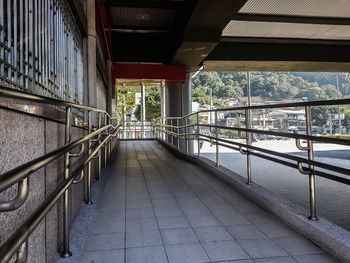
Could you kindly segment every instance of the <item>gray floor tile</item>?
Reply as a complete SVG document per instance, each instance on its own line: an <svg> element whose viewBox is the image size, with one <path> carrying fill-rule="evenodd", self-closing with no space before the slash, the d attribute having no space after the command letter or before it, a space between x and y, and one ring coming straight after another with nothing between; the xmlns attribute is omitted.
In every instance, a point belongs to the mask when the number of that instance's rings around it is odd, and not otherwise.
<svg viewBox="0 0 350 263"><path fill-rule="evenodd" d="M120 210L104 211L100 211L98 212L94 221L98 221L103 220L106 218L113 218L115 220L125 220L125 209Z"/></svg>
<svg viewBox="0 0 350 263"><path fill-rule="evenodd" d="M120 248L124 248L124 233L112 233L110 234L104 234L90 235L88 240L86 249L87 251L106 250L116 249Z"/></svg>
<svg viewBox="0 0 350 263"><path fill-rule="evenodd" d="M151 200L146 199L142 200L137 199L135 200L127 200L127 201L126 205L127 209L138 208L148 208L152 207L152 205L150 201Z"/></svg>
<svg viewBox="0 0 350 263"><path fill-rule="evenodd" d="M199 243L195 243L193 244L169 245L166 246L166 252L168 256L169 262L170 263L199 263L210 262L210 261L207 255L202 247Z"/></svg>
<svg viewBox="0 0 350 263"><path fill-rule="evenodd" d="M210 226L206 227L198 227L194 228L194 230L197 236L200 240L201 242L220 241L232 240L232 236L226 230L223 226Z"/></svg>
<svg viewBox="0 0 350 263"><path fill-rule="evenodd" d="M276 243L291 255L314 254L312 253L323 253L323 251L319 248L313 244L311 242L300 237L284 237L282 238L273 238L274 242Z"/></svg>
<svg viewBox="0 0 350 263"><path fill-rule="evenodd" d="M153 208L137 208L133 209L127 209L126 212L126 218L129 219L145 218L150 217L154 217L154 215Z"/></svg>
<svg viewBox="0 0 350 263"><path fill-rule="evenodd" d="M173 229L167 229L161 230L161 233L163 238L164 244L168 245L171 244L176 244L195 243L199 241L191 228L175 228Z"/></svg>
<svg viewBox="0 0 350 263"><path fill-rule="evenodd" d="M168 198L164 199L156 199L152 201L153 207L157 208L171 206L177 206L177 203L175 199L173 198Z"/></svg>
<svg viewBox="0 0 350 263"><path fill-rule="evenodd" d="M144 231L139 231L127 232L126 235L126 246L127 248L132 247L140 247L149 246L162 245L162 242L159 230L142 230Z"/></svg>
<svg viewBox="0 0 350 263"><path fill-rule="evenodd" d="M271 240L267 238L262 238L264 239L254 239L238 240L239 243L249 255L250 257L255 258L273 257L282 256L287 256L287 253L285 252L277 245Z"/></svg>
<svg viewBox="0 0 350 263"><path fill-rule="evenodd" d="M157 218L159 226L160 229L177 228L181 228L188 227L190 226L185 216L162 216Z"/></svg>
<svg viewBox="0 0 350 263"><path fill-rule="evenodd" d="M126 262L129 263L167 263L166 255L163 246L153 246L151 247L132 248L128 248L126 251Z"/></svg>
<svg viewBox="0 0 350 263"><path fill-rule="evenodd" d="M222 204L209 204L208 207L210 211L214 214L227 214L236 212L232 206L228 204L224 203Z"/></svg>
<svg viewBox="0 0 350 263"><path fill-rule="evenodd" d="M249 259L249 257L247 254L237 242L233 241L220 241L218 242L211 242L203 243L203 245L207 253L212 261L234 260L241 259Z"/></svg>
<svg viewBox="0 0 350 263"><path fill-rule="evenodd" d="M220 261L220 263L254 263L253 260L235 260L233 261Z"/></svg>
<svg viewBox="0 0 350 263"><path fill-rule="evenodd" d="M291 257L275 257L273 258L269 258L257 259L253 260L256 262L254 263L297 263L297 261L296 261Z"/></svg>
<svg viewBox="0 0 350 263"><path fill-rule="evenodd" d="M325 254L314 254L312 255L303 255L293 256L296 260L297 262L302 263L339 263L331 257Z"/></svg>
<svg viewBox="0 0 350 263"><path fill-rule="evenodd" d="M101 201L99 207L98 205L98 210L101 211L109 211L116 210L125 209L125 202L105 202Z"/></svg>
<svg viewBox="0 0 350 263"><path fill-rule="evenodd" d="M101 220L97 220L93 225L92 223L91 232L89 233L94 234L110 233L119 232L125 232L125 220L115 220L115 219L111 217L112 218L105 218Z"/></svg>
<svg viewBox="0 0 350 263"><path fill-rule="evenodd" d="M220 222L212 215L189 215L187 217L191 225L194 227L209 226L220 225Z"/></svg>
<svg viewBox="0 0 350 263"><path fill-rule="evenodd" d="M180 208L176 205L177 206L172 206L162 207L154 208L156 216L158 217L161 216L178 216L183 215L183 214Z"/></svg>
<svg viewBox="0 0 350 263"><path fill-rule="evenodd" d="M152 201L154 198L154 200L159 199L171 198L173 197L172 193L168 191L163 191L165 192L152 192L150 193Z"/></svg>
<svg viewBox="0 0 350 263"><path fill-rule="evenodd" d="M280 237L295 236L295 233L290 229L277 220L270 216L265 213L261 214L262 213L256 213L252 214L248 214L245 216L263 232L268 236L271 237Z"/></svg>
<svg viewBox="0 0 350 263"><path fill-rule="evenodd" d="M235 239L249 239L262 238L266 238L267 236L256 227L253 225L230 225L232 226L227 226L227 229Z"/></svg>
<svg viewBox="0 0 350 263"><path fill-rule="evenodd" d="M83 253L82 262L87 263L124 263L124 249L119 249L115 250L99 251L93 251Z"/></svg>
<svg viewBox="0 0 350 263"><path fill-rule="evenodd" d="M247 224L251 224L244 216L238 213L231 213L227 214L216 214L216 217L222 224L227 225L238 225Z"/></svg>
<svg viewBox="0 0 350 263"><path fill-rule="evenodd" d="M130 219L126 220L126 231L129 232L137 231L150 230L158 229L157 221L156 221L155 217L148 217L150 218L146 218Z"/></svg>
<svg viewBox="0 0 350 263"><path fill-rule="evenodd" d="M190 206L182 206L181 208L183 211L185 215L198 215L211 214L210 210L205 207L204 205L196 206L188 205Z"/></svg>

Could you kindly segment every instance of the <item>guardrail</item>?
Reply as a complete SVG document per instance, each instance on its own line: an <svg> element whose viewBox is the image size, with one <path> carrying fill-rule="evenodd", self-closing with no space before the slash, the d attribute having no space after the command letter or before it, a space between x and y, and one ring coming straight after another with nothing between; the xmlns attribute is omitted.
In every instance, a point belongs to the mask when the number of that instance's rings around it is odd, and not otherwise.
<svg viewBox="0 0 350 263"><path fill-rule="evenodd" d="M141 121L133 120L131 121L122 121L121 124L121 130L119 138L122 139L130 140L135 139L135 140L142 139L148 139L153 138L153 134L154 132L152 123L147 121Z"/></svg>
<svg viewBox="0 0 350 263"><path fill-rule="evenodd" d="M19 185L16 197L12 200L0 202L0 212L16 210L26 201L30 189L29 186L30 175L39 169L56 160L64 155L64 180L53 192L25 221L10 237L0 248L0 263L8 262L17 252L17 257L16 262L26 262L28 245L27 243L28 237L59 199L63 195L63 248L61 254L62 257L68 257L72 255L69 248L69 189L72 184L76 184L85 180L84 197L86 204L92 204L91 199L91 160L95 158L98 159L98 170L97 179L101 179L102 157L101 151L104 147L104 165L106 166L112 152L111 145L111 141L115 138L117 138L121 128L119 124L113 125L112 122L116 120L104 110L45 97L30 94L0 86L0 97L9 97L39 103L49 104L64 107L66 112L65 119L65 145L59 148L0 175L0 192L4 191L15 184ZM82 138L71 142L71 130L72 108L84 110L88 112L87 130L88 134ZM82 162L77 168L72 171L70 169L71 158L77 157L82 157ZM97 125L93 128L93 113L96 114ZM71 151L80 146L79 152L73 154ZM87 175L84 175L84 169L87 165ZM102 116L104 116L104 123L102 126ZM87 154L85 154L85 148L87 148Z"/></svg>
<svg viewBox="0 0 350 263"><path fill-rule="evenodd" d="M159 139L169 142L175 148L189 154L189 140L197 140L198 149L197 154L200 158L201 146L201 141L208 141L216 146L216 166L220 167L219 157L220 155L219 146L224 147L238 151L242 154L246 155L247 165L247 184L252 184L251 165L251 157L252 155L296 169L301 173L309 176L310 214L309 219L317 221L316 206L315 175L334 181L345 184L350 185L350 169L345 168L321 162L314 160L313 142L316 141L320 142L350 146L350 140L345 140L334 138L321 137L312 135L311 107L316 106L345 105L350 104L350 99L342 99L340 100L332 100L266 105L258 105L199 111L182 117L168 117L154 121L155 136ZM253 129L251 121L251 110L261 110L283 108L290 108L303 107L305 112L306 130L306 134L297 134L293 133L260 129ZM298 149L302 151L307 151L308 157L305 158L289 154L254 146L252 144L252 134L269 135L294 139ZM244 112L244 116L245 128L219 125L218 113L236 111ZM245 143L229 140L224 138L220 138L220 131L227 130L236 131L239 137L246 140ZM204 113L214 114L214 124L200 123L200 116ZM207 128L208 135L200 131ZM305 140L307 145L302 145L301 140ZM185 146L181 147L181 141L185 141ZM245 136L241 137L244 132Z"/></svg>

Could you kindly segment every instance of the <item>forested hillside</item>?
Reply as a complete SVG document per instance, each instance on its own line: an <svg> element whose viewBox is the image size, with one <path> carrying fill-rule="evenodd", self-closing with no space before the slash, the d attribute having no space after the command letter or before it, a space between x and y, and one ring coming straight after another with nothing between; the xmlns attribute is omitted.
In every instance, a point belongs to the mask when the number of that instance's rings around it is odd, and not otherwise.
<svg viewBox="0 0 350 263"><path fill-rule="evenodd" d="M300 98L307 97L308 100L320 100L333 98L337 98L336 78L336 74L332 73L318 73L272 72L251 72L251 86L252 96L260 96L265 99L270 100L278 100L290 98ZM201 72L192 79L192 93L193 101L197 101L201 104L209 104L209 89L213 90L214 105L221 107L224 106L220 99L229 97L233 98L241 96L246 96L247 76L247 72ZM350 73L339 73L339 98L350 95Z"/></svg>

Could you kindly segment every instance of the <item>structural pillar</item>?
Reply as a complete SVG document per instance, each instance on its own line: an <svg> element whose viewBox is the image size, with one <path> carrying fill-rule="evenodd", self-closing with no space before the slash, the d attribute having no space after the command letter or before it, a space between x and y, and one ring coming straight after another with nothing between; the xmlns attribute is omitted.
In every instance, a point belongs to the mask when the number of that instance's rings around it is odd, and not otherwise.
<svg viewBox="0 0 350 263"><path fill-rule="evenodd" d="M163 125L165 124L166 110L166 105L165 90L165 86L164 83L161 87L161 124ZM166 135L163 131L162 133L162 139L164 140L166 139ZM164 126L163 127L164 129Z"/></svg>
<svg viewBox="0 0 350 263"><path fill-rule="evenodd" d="M88 62L88 100L89 106L95 107L97 106L96 97L97 92L96 89L96 36L96 32L95 9L95 1L86 1L87 5L87 12L88 40L88 54L87 58Z"/></svg>
<svg viewBox="0 0 350 263"><path fill-rule="evenodd" d="M187 72L186 75L186 80L184 83L182 91L182 116L188 115L188 114L192 113L192 87L191 76L189 72ZM188 153L191 154L194 152L193 145L193 140L188 140ZM187 124L193 123L192 118L193 117L191 117L187 118ZM182 146L181 147L181 148L186 150L186 141L184 141ZM187 133L191 132L193 130L191 129L186 129ZM181 124L185 126L185 121Z"/></svg>
<svg viewBox="0 0 350 263"><path fill-rule="evenodd" d="M106 109L108 113L112 116L112 104L114 97L115 99L115 94L113 97L114 89L112 82L112 78L111 74L112 68L112 62L109 60L107 60L107 76L108 82L107 97L107 101L106 106L107 104L107 109Z"/></svg>

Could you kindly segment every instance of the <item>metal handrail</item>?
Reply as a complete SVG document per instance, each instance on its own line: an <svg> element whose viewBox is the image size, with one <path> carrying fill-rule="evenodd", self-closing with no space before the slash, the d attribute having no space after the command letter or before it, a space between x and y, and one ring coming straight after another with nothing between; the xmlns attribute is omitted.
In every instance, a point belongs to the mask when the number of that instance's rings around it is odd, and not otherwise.
<svg viewBox="0 0 350 263"><path fill-rule="evenodd" d="M348 169L314 160L313 141L350 146L350 141L341 139L315 136L312 135L311 116L311 106L324 106L344 104L350 104L350 99L341 99L337 100L332 100L305 102L248 106L198 111L181 117L164 117L159 119L153 123L155 131L158 131L158 139L165 141L178 150L184 150L179 146L181 140L186 142L185 150L188 155L188 144L190 140L197 140L198 148L198 157L200 157L200 141L206 141L216 145L216 166L219 167L219 146L221 146L238 151L247 156L247 183L252 184L251 173L251 155L282 164L296 169L302 174L307 174L309 178L310 204L310 219L317 220L316 211L315 182L315 175L334 181L348 185L350 185L350 169ZM305 107L305 118L307 135L266 130L254 129L251 127L250 110L259 109L288 108L287 107ZM257 147L252 145L252 134L258 134L273 135L295 139L296 147L300 150L307 151L307 158L297 156ZM240 110L245 112L245 128L223 126L218 124L218 112L232 111L233 110ZM238 132L241 139L243 137L239 134L245 133L246 143L241 143L219 138L219 130L233 130ZM203 124L199 122L199 117L201 113L211 113L215 113L215 124ZM209 128L210 135L201 133L201 127ZM301 140L307 140L307 146L301 145ZM194 114L197 118L196 122L191 118ZM326 171L316 170L315 167L328 170ZM331 173L339 173L345 175L344 177ZM175 144L174 137L178 139Z"/></svg>
<svg viewBox="0 0 350 263"><path fill-rule="evenodd" d="M29 236L48 213L52 207L56 204L60 197L63 196L75 179L89 162L90 162L94 155L96 155L101 148L113 135L108 135L102 142L100 145L95 148L93 152L89 154L88 158L77 168L72 172L68 178L63 181L49 197L45 200L43 204L38 207L35 211L18 229L0 248L0 263L7 263L22 245L25 243Z"/></svg>
<svg viewBox="0 0 350 263"><path fill-rule="evenodd" d="M65 257L72 255L69 249L69 193L68 189L71 184L80 183L85 177L85 202L91 205L91 161L97 154L99 163L98 178L100 178L101 162L101 148L105 147L104 161L106 166L111 153L111 139L116 138L121 129L120 124L112 125L110 121L116 119L104 110L82 105L31 94L24 92L10 89L0 85L0 96L25 100L34 102L66 107L65 130L65 145L57 149L4 173L0 175L0 192L1 192L18 183L18 189L16 197L13 200L0 202L0 211L10 211L19 208L25 201L28 196L29 190L29 179L31 174L64 155L64 176L65 180L25 222L0 248L0 262L8 262L17 251L17 262L26 262L28 251L27 239L29 235L35 228L56 202L63 194L64 200L63 218L64 224L63 239L63 250L60 256ZM71 142L71 107L88 111L88 135ZM78 157L84 155L85 145L88 141L88 156L84 163L72 172L70 170L70 158ZM98 113L98 128L93 132L92 125L92 112ZM106 116L104 127L101 123L101 113ZM78 146L80 146L79 152L70 152ZM89 167L86 176L83 170L86 165ZM92 141L97 136L97 142L93 146ZM101 136L105 137L101 142Z"/></svg>

